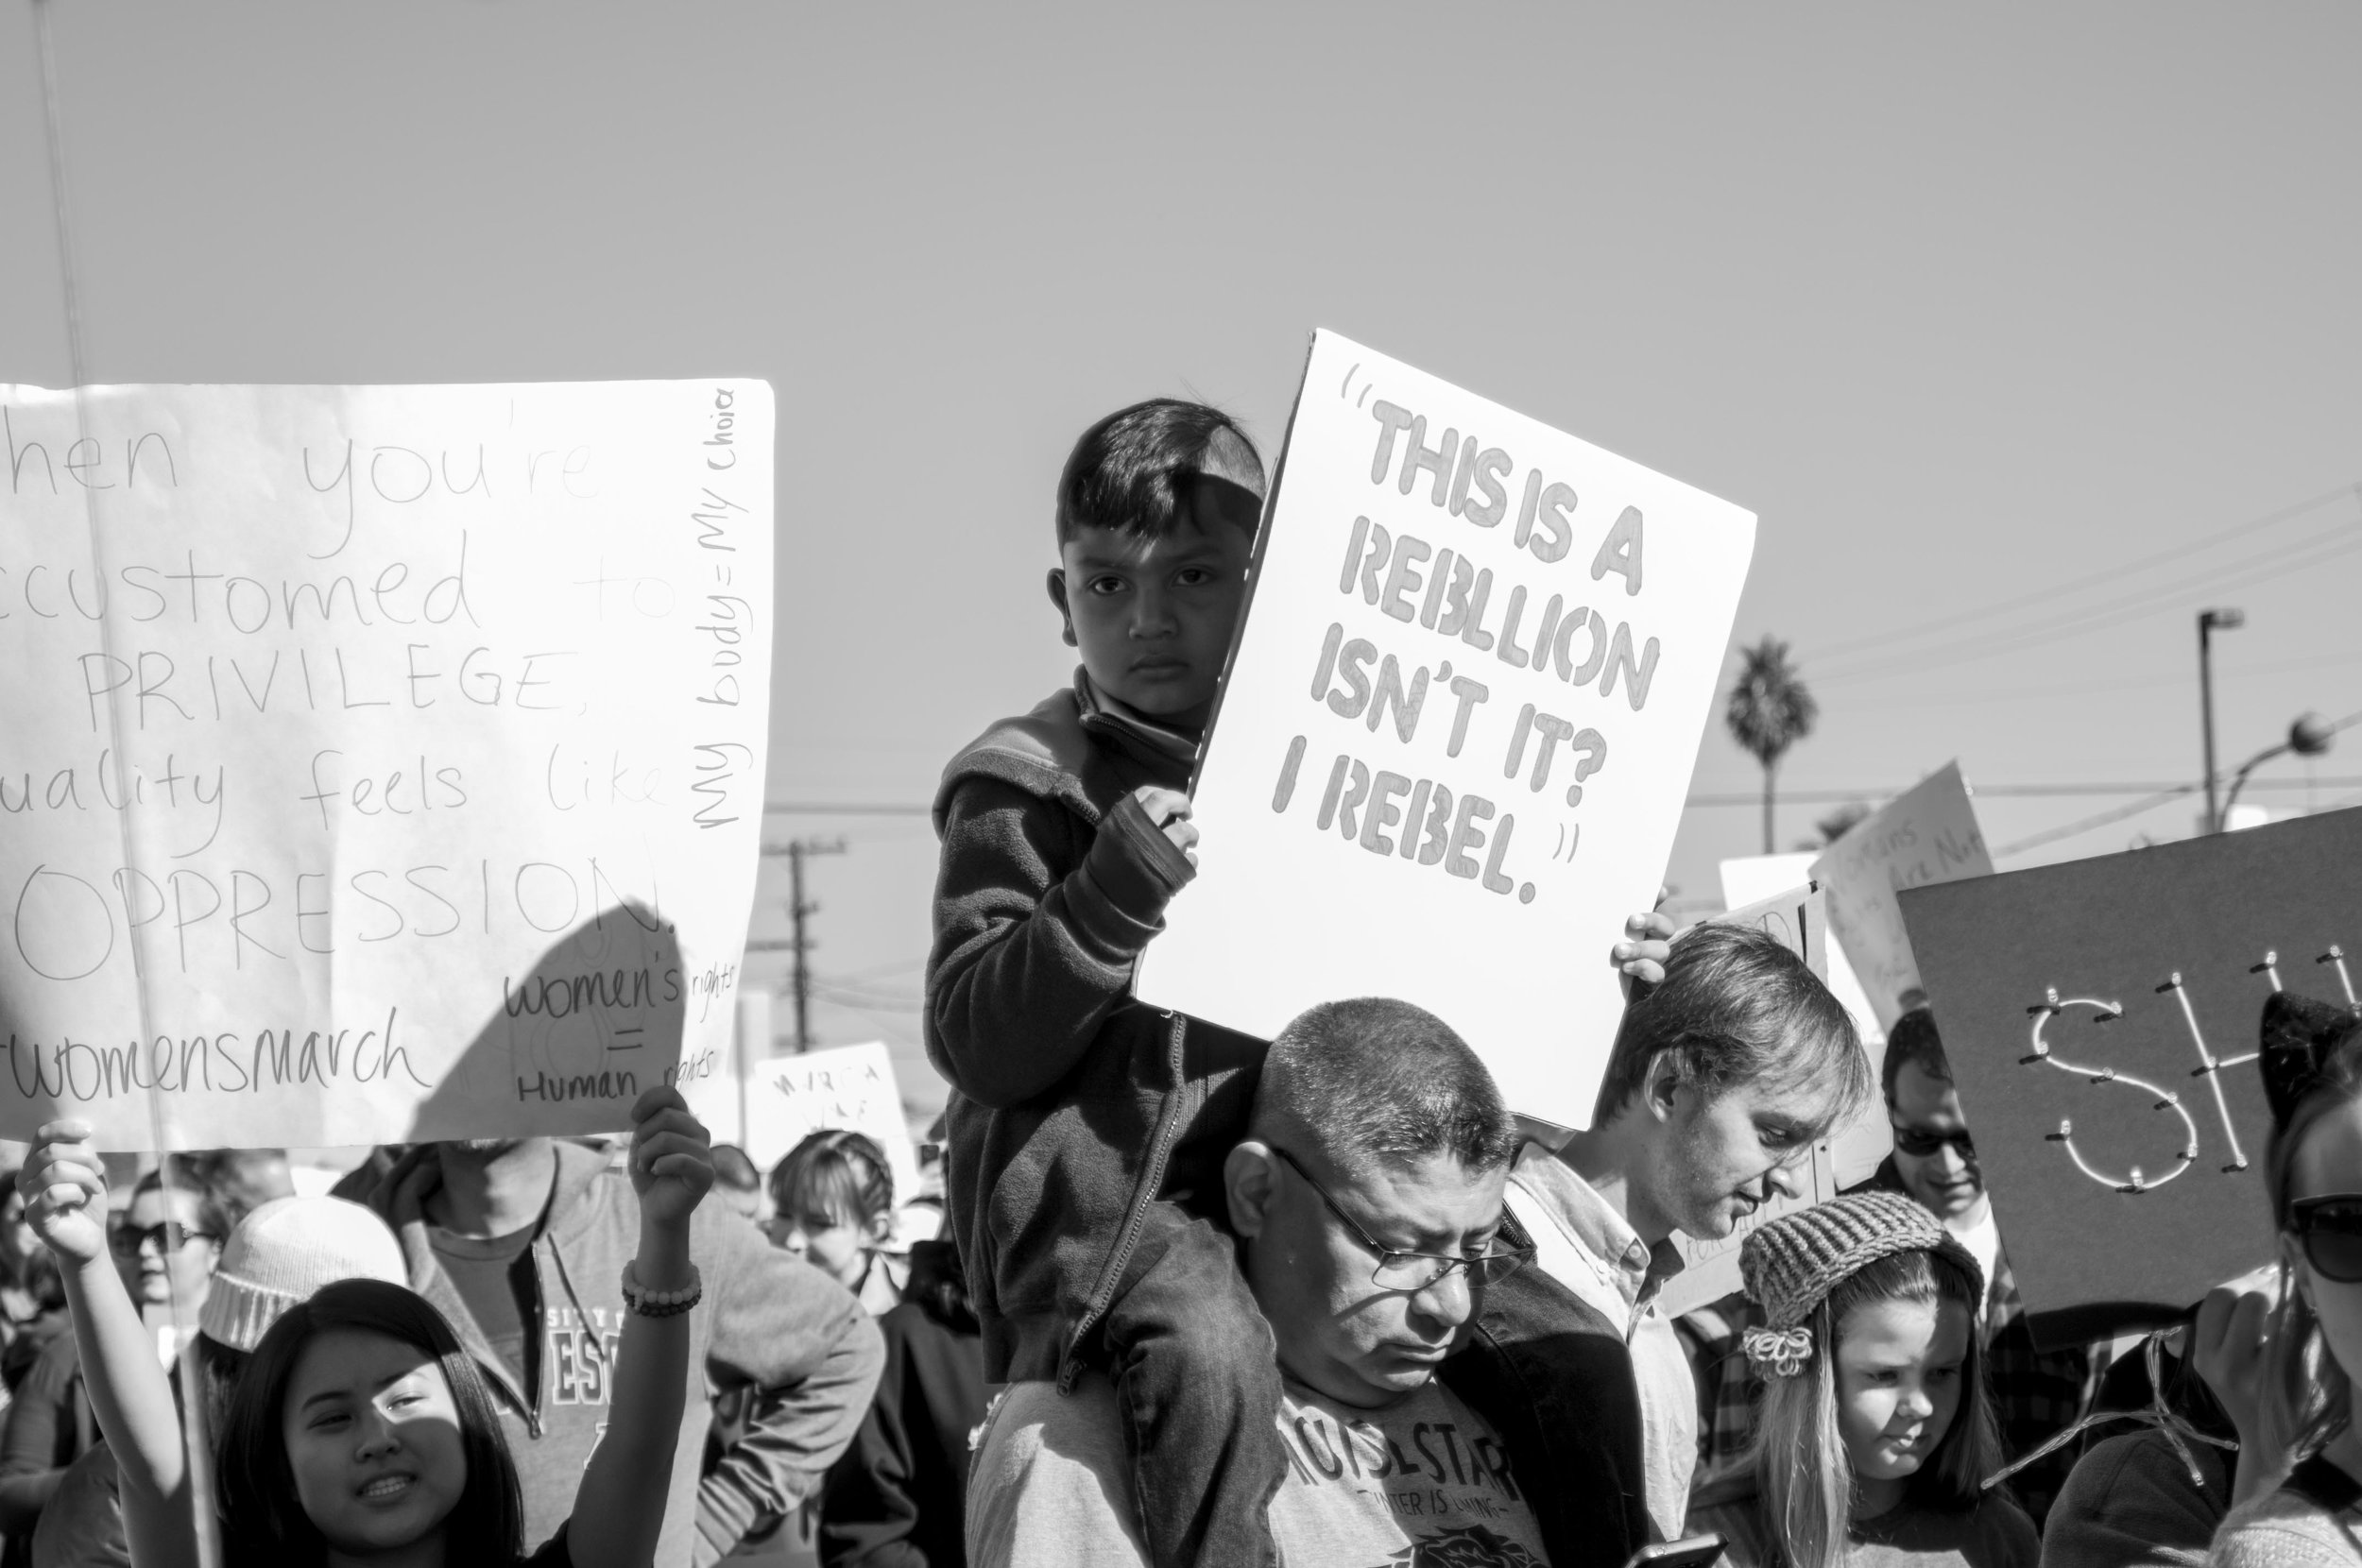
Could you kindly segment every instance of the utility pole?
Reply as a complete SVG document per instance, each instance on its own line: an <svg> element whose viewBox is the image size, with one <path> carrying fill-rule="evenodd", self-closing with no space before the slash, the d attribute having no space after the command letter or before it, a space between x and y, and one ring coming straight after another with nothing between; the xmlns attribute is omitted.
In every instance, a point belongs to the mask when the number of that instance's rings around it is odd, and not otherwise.
<svg viewBox="0 0 2362 1568"><path fill-rule="evenodd" d="M819 903L806 897L806 861L812 856L846 853L846 842L840 838L830 841L796 839L784 847L791 868L792 968L796 1044L798 1051L809 1050L813 1044L810 1023L810 953L818 944L808 932L808 919L821 909Z"/></svg>

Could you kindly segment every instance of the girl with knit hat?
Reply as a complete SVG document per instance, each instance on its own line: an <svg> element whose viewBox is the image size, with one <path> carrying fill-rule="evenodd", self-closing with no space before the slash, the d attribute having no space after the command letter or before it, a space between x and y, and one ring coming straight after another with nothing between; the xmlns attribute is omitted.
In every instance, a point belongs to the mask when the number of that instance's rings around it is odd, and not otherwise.
<svg viewBox="0 0 2362 1568"><path fill-rule="evenodd" d="M1768 1221L1744 1240L1739 1263L1746 1294L1765 1313L1765 1325L1748 1331L1743 1346L1765 1389L1748 1466L1693 1498L1688 1528L1723 1536L1731 1568L2035 1568L2040 1550L2031 1522L2007 1496L1981 1484L2001 1463L1974 1324L1984 1284L1976 1259L1923 1207L1900 1194L1878 1191L1846 1196Z"/></svg>

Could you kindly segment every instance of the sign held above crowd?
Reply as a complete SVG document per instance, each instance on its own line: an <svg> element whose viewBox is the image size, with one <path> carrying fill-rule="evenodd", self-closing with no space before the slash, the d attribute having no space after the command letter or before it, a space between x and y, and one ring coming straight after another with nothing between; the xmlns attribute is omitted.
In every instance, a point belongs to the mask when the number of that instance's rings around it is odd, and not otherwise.
<svg viewBox="0 0 2362 1568"><path fill-rule="evenodd" d="M640 1090L702 1078L725 1061L757 860L768 715L772 393L762 382L727 381L380 387L223 386L0 387L10 466L0 487L0 907L11 923L0 949L0 1134L22 1138L58 1114L92 1121L102 1148L333 1145L621 1129Z"/></svg>
<svg viewBox="0 0 2362 1568"><path fill-rule="evenodd" d="M1830 921L1884 1032L1915 1003L1924 987L1896 902L1897 890L1991 875L1994 868L1956 761L1946 765L1857 825L1811 863L1812 877L1828 891Z"/></svg>
<svg viewBox="0 0 2362 1568"><path fill-rule="evenodd" d="M1246 610L1192 793L1202 869L1144 956L1137 987L1143 999L1267 1038L1305 1006L1344 996L1389 995L1429 1008L1486 1059L1515 1109L1571 1126L1586 1125L1623 999L1606 953L1629 913L1652 903L1675 831L1754 541L1752 514L1324 331L1315 336L1259 538Z"/></svg>
<svg viewBox="0 0 2362 1568"><path fill-rule="evenodd" d="M2270 1117L2255 1061L2263 1003L2278 989L2351 1005L2362 945L2362 810L2344 810L2247 831L1903 892L1900 901L2020 1290L2040 1336L2058 1343L2130 1322L2168 1321L2217 1284L2272 1257L2262 1172Z"/></svg>

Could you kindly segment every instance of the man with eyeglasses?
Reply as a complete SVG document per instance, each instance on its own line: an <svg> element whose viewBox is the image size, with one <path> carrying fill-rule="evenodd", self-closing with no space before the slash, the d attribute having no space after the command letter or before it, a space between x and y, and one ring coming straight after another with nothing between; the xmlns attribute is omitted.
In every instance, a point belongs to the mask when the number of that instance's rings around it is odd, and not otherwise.
<svg viewBox="0 0 2362 1568"><path fill-rule="evenodd" d="M1630 1542L1610 1498L1593 1514L1567 1501L1622 1484L1599 1453L1541 1452L1537 1435L1487 1414L1507 1407L1516 1376L1479 1324L1488 1294L1515 1277L1532 1255L1504 1215L1504 1182L1518 1138L1487 1070L1443 1022L1406 1002L1369 998L1318 1006L1290 1024L1269 1049L1245 1136L1225 1158L1222 1190L1250 1287L1272 1339L1241 1352L1275 1355L1284 1389L1276 1423L1289 1465L1268 1518L1289 1568L1418 1560L1532 1568L1552 1561L1621 1560ZM1012 1384L981 1428L968 1495L968 1558L974 1568L1144 1563L1136 1518L1142 1477L1130 1474L1116 1385L1094 1371L1066 1395L1050 1381ZM1586 1438L1600 1439L1630 1415L1628 1375L1620 1413L1605 1377Z"/></svg>

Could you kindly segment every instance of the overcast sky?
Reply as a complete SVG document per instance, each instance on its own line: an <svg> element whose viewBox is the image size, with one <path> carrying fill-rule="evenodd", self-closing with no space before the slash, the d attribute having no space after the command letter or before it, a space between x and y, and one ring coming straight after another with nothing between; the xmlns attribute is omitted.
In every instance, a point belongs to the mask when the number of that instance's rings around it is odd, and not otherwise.
<svg viewBox="0 0 2362 1568"><path fill-rule="evenodd" d="M1782 776L1796 791L1890 793L1954 757L1983 786L2195 781L2199 772L2192 615L2202 601L2248 611L2218 658L2225 766L2273 741L2300 710L2362 711L2362 309L2359 305L2362 10L2350 5L1287 7L175 4L60 0L58 59L93 380L355 383L762 375L779 393L779 592L771 799L923 804L944 758L994 715L1031 706L1071 668L1041 589L1054 471L1083 424L1139 396L1194 394L1229 407L1275 452L1309 330L1324 325L1758 512L1758 546L1735 636L1790 638L1824 713ZM778 818L774 835L844 832L849 853L815 864L828 1041L883 1037L913 1057L933 844L923 818ZM9 0L0 49L0 380L66 384L69 372L28 0ZM1685 898L1712 898L1718 860L1760 847L1754 809L1691 809L1670 871ZM2133 797L1985 795L1987 839L2000 849ZM2189 831L2188 799L2004 860L2017 866ZM2258 796L2286 807L2362 799L2362 727L2300 788ZM1748 793L1761 775L1717 725L1701 745L1694 793ZM755 935L783 934L784 875L766 876ZM1827 807L1784 809L1784 849Z"/></svg>

